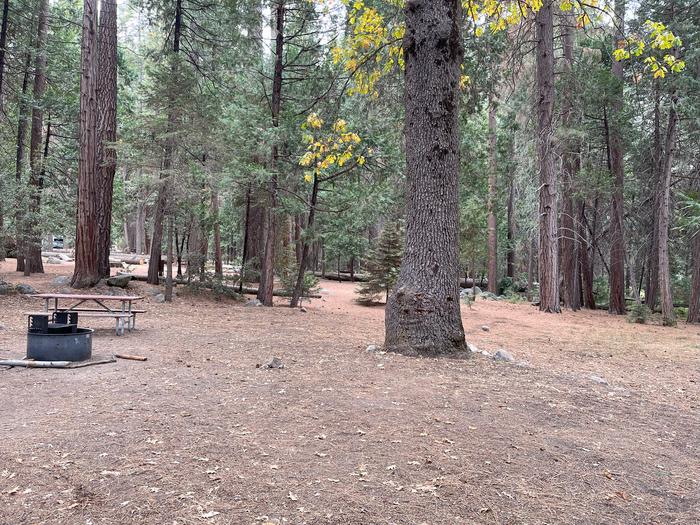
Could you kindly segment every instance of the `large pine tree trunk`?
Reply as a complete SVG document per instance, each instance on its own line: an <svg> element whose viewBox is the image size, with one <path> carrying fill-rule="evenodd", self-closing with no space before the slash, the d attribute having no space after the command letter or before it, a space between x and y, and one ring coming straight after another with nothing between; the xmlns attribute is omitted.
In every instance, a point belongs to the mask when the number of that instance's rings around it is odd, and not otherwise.
<svg viewBox="0 0 700 525"><path fill-rule="evenodd" d="M111 245L111 231L113 186L116 168L116 150L113 144L116 142L117 118L117 0L101 0L98 41L99 49L98 83L97 87L98 99L98 201L97 205L98 219L98 269L101 276L107 278L110 274L109 258Z"/></svg>
<svg viewBox="0 0 700 525"><path fill-rule="evenodd" d="M546 0L535 17L537 40L536 71L537 85L537 103L538 133L537 151L540 187L539 194L539 269L540 291L540 310L544 312L557 313L561 311L559 293L559 255L557 195L557 177L554 167L553 154L554 61L553 38L553 20L551 0Z"/></svg>
<svg viewBox="0 0 700 525"><path fill-rule="evenodd" d="M515 215L514 211L515 191L514 177L512 173L508 176L508 189L507 214L507 252L506 256L507 276L514 280L515 277Z"/></svg>
<svg viewBox="0 0 700 525"><path fill-rule="evenodd" d="M498 292L498 281L497 272L498 268L497 257L497 219L495 209L497 197L497 161L496 157L497 137L496 110L496 104L494 95L490 93L488 99L488 128L489 132L488 145L488 199L487 203L488 255L488 291L497 294Z"/></svg>
<svg viewBox="0 0 700 525"><path fill-rule="evenodd" d="M622 135L622 114L624 91L623 61L612 60L612 69L615 85L609 125L609 147L612 181L612 191L610 217L610 271L609 282L610 294L609 313L621 315L626 313L625 296L625 273L624 210L624 149ZM616 0L615 4L616 24L617 31L615 37L615 43L624 38L625 0Z"/></svg>
<svg viewBox="0 0 700 525"><path fill-rule="evenodd" d="M279 146L276 142L272 147L271 160L271 168L272 174L268 186L268 206L265 216L263 233L264 241L264 250L261 262L260 282L257 297L265 306L273 306L274 274L275 252L277 238L277 207ZM275 10L276 32L275 59L271 104L272 124L274 128L279 127L279 119L281 110L283 71L285 4L285 0L278 0Z"/></svg>
<svg viewBox="0 0 700 525"><path fill-rule="evenodd" d="M162 256L163 224L169 197L175 148L175 143L173 135L176 129L177 119L174 96L170 94L169 109L162 167L153 224L147 282L157 286L160 282L160 269ZM178 74L178 56L180 48L182 25L182 0L176 0L175 19L173 33L173 48L171 68L172 77L176 78Z"/></svg>
<svg viewBox="0 0 700 525"><path fill-rule="evenodd" d="M79 142L78 185L78 204L76 226L75 268L71 283L74 288L93 287L100 279L97 255L98 229L97 202L97 102L96 98L97 82L97 0L83 0L84 8L82 30L81 59Z"/></svg>
<svg viewBox="0 0 700 525"><path fill-rule="evenodd" d="M580 310L581 296L579 273L577 232L575 222L574 183L579 167L579 148L577 139L569 139L562 141L562 178L561 201L562 205L561 216L561 246L562 280L561 293L564 306L573 310ZM574 94L575 84L572 77L573 63L573 16L564 16L560 18L563 25L564 73L562 100L562 125L568 136L573 136L570 130L574 122Z"/></svg>
<svg viewBox="0 0 700 525"><path fill-rule="evenodd" d="M458 184L460 164L459 135L460 67L463 55L460 32L462 13L460 0L409 0L405 6L406 26L404 50L406 64L405 127L406 155L406 232L405 249L398 280L386 306L386 327L385 346L387 350L405 354L429 356L460 353L466 355L466 345L460 312L458 247Z"/></svg>
<svg viewBox="0 0 700 525"><path fill-rule="evenodd" d="M678 114L676 110L677 97L674 92L671 98L665 142L664 155L661 172L661 193L658 214L658 223L659 227L658 236L658 259L659 285L663 323L666 327L676 325L676 319L673 304L671 281L670 262L668 248L670 221L670 198L673 160L676 148L678 121Z"/></svg>

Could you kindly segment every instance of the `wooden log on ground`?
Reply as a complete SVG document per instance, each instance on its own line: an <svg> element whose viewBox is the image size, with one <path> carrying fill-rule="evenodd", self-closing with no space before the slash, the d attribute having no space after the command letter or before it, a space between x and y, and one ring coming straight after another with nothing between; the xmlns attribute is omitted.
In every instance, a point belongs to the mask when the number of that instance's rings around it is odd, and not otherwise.
<svg viewBox="0 0 700 525"><path fill-rule="evenodd" d="M314 272L315 276L323 279L342 282L367 282L369 278L363 274L355 274L353 279L350 274L346 273L327 273L324 277L321 272Z"/></svg>
<svg viewBox="0 0 700 525"><path fill-rule="evenodd" d="M291 293L286 292L282 290L274 290L273 295L277 297L291 297ZM258 291L258 288L243 287L243 294L248 294L257 295ZM312 298L319 299L323 297L319 294L312 294L310 295L304 295L303 298ZM236 286L233 290L238 291L240 288Z"/></svg>
<svg viewBox="0 0 700 525"><path fill-rule="evenodd" d="M147 357L125 354L118 353L114 355L117 358L127 360L139 361L143 362L147 361Z"/></svg>

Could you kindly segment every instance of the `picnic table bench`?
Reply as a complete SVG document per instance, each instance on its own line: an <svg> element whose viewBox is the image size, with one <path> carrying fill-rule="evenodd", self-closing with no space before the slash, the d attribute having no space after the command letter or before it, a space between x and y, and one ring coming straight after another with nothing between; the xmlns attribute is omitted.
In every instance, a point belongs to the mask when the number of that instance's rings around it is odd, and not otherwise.
<svg viewBox="0 0 700 525"><path fill-rule="evenodd" d="M82 317L109 318L115 319L115 327L116 335L123 335L126 327L129 331L135 329L136 315L146 311L133 308L133 303L144 298L140 296L119 296L105 295L71 294L45 293L30 296L44 300L44 314L51 312L77 312ZM105 303L119 301L121 305L112 309ZM67 301L71 306L61 306L61 301Z"/></svg>

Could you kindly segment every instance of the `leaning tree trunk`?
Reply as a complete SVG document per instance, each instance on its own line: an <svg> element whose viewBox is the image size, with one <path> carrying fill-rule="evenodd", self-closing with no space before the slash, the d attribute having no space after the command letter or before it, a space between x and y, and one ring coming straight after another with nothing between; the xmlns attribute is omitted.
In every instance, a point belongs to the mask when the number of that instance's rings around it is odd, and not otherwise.
<svg viewBox="0 0 700 525"><path fill-rule="evenodd" d="M676 320L673 303L669 254L668 248L670 221L670 198L673 160L675 152L678 127L678 114L676 110L677 97L674 92L671 97L663 160L661 173L661 187L660 204L658 212L659 263L658 267L659 277L659 288L661 299L662 318L664 326L675 326Z"/></svg>
<svg viewBox="0 0 700 525"><path fill-rule="evenodd" d="M28 276L32 273L44 273L41 253L41 234L39 230L39 216L41 204L41 195L43 183L41 175L42 171L43 117L44 94L46 87L46 44L48 29L48 20L49 4L48 0L41 0L39 7L33 93L33 100L30 137L30 172L28 188L30 208L27 212L24 230L24 252L25 260L24 275Z"/></svg>
<svg viewBox="0 0 700 525"><path fill-rule="evenodd" d="M553 18L551 0L547 0L542 6L535 17L537 31L537 56L536 60L538 133L537 150L540 183L539 200L539 268L540 290L540 310L544 312L557 313L561 311L559 293L559 255L557 195L557 177L554 167L553 157L554 153L553 134L554 81Z"/></svg>
<svg viewBox="0 0 700 525"><path fill-rule="evenodd" d="M78 184L78 203L76 228L75 268L71 283L74 288L93 287L100 279L97 256L98 229L97 202L97 103L96 99L97 77L97 6L95 0L84 0L84 8L82 30L80 99L79 140Z"/></svg>
<svg viewBox="0 0 700 525"><path fill-rule="evenodd" d="M260 282L257 299L266 306L273 306L275 252L277 232L277 207L279 146L276 141L272 146L271 161L271 178L268 184L269 200L264 222L264 250L261 262ZM281 109L283 74L285 4L285 0L278 0L275 10L276 24L276 34L275 61L271 104L272 126L278 128Z"/></svg>
<svg viewBox="0 0 700 525"><path fill-rule="evenodd" d="M170 189L175 148L175 141L173 135L176 131L177 117L176 113L174 95L171 90L168 107L169 107L162 167L154 217L151 243L147 282L153 285L157 285L161 282L159 277L162 255L163 226ZM182 0L176 0L175 20L173 32L173 47L171 59L171 78L178 78L178 56L180 49L180 43L182 27Z"/></svg>
<svg viewBox="0 0 700 525"><path fill-rule="evenodd" d="M611 118L609 122L609 146L612 181L612 190L610 220L610 267L609 284L610 292L609 313L613 314L622 315L626 313L625 297L625 275L624 210L624 149L622 137L622 114L624 91L623 61L612 60L612 74L614 78L614 86ZM625 0L616 0L615 5L616 23L617 31L615 37L615 42L624 39Z"/></svg>
<svg viewBox="0 0 700 525"><path fill-rule="evenodd" d="M498 268L497 259L497 219L495 210L497 197L497 171L496 158L497 136L496 111L496 104L494 95L490 93L488 99L488 128L489 132L488 145L488 199L487 204L488 212L487 219L488 241L488 291L495 294L498 293L498 282L497 272Z"/></svg>
<svg viewBox="0 0 700 525"><path fill-rule="evenodd" d="M460 70L463 54L460 30L462 18L461 0L410 0L405 7L406 25L404 44L406 92L405 97L406 190L406 241L399 277L386 306L386 350L411 355L431 356L457 353L468 355L460 311L458 248L458 184L460 164L459 132Z"/></svg>
<svg viewBox="0 0 700 525"><path fill-rule="evenodd" d="M98 269L101 276L107 278L110 274L109 258L111 245L111 233L113 186L116 168L116 151L115 147L117 124L117 0L101 0L101 7L99 25L99 58L97 91L98 95L98 149L97 153L98 165L98 201L97 205L98 217Z"/></svg>

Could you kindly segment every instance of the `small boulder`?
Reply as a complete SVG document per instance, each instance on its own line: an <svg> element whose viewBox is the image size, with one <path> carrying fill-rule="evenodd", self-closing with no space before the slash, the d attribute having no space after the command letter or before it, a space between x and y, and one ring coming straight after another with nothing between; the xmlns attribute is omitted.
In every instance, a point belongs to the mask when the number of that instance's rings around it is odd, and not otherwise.
<svg viewBox="0 0 700 525"><path fill-rule="evenodd" d="M381 348L377 345L372 344L368 346L367 345L366 351L369 353L377 353L380 349Z"/></svg>
<svg viewBox="0 0 700 525"><path fill-rule="evenodd" d="M501 349L499 349L493 356L494 360L499 361L510 362L514 362L514 358L512 354L511 354L505 350Z"/></svg>
<svg viewBox="0 0 700 525"><path fill-rule="evenodd" d="M106 281L107 285L113 287L126 288L132 279L132 275L116 275L118 276L109 277Z"/></svg>
<svg viewBox="0 0 700 525"><path fill-rule="evenodd" d="M590 378L593 382L604 385L608 385L609 383L607 380L599 376L595 375L591 375Z"/></svg>
<svg viewBox="0 0 700 525"><path fill-rule="evenodd" d="M63 260L59 258L55 257L48 257L47 260L47 264L54 265L58 265L63 264Z"/></svg>
<svg viewBox="0 0 700 525"><path fill-rule="evenodd" d="M264 365L264 368L269 369L283 369L284 365L280 358L276 358L278 357L273 357L269 362Z"/></svg>
<svg viewBox="0 0 700 525"><path fill-rule="evenodd" d="M490 300L498 300L497 296L491 292L486 291L488 292L482 292L478 295L481 299Z"/></svg>
<svg viewBox="0 0 700 525"><path fill-rule="evenodd" d="M260 307L264 306L262 302L257 299L252 299L248 301L247 301L244 306L247 307Z"/></svg>
<svg viewBox="0 0 700 525"><path fill-rule="evenodd" d="M490 330L490 327L486 325L483 325L480 327L482 331L487 332L491 331Z"/></svg>
<svg viewBox="0 0 700 525"><path fill-rule="evenodd" d="M474 286L472 290L473 295L480 295L482 292L481 288L477 286Z"/></svg>
<svg viewBox="0 0 700 525"><path fill-rule="evenodd" d="M52 281L52 284L59 286L65 286L70 285L71 280L71 276L59 276Z"/></svg>
<svg viewBox="0 0 700 525"><path fill-rule="evenodd" d="M154 301L157 303L165 303L165 295L161 293L154 297Z"/></svg>
<svg viewBox="0 0 700 525"><path fill-rule="evenodd" d="M36 294L37 292L31 285L20 283L15 286L15 290L20 294L25 295Z"/></svg>

